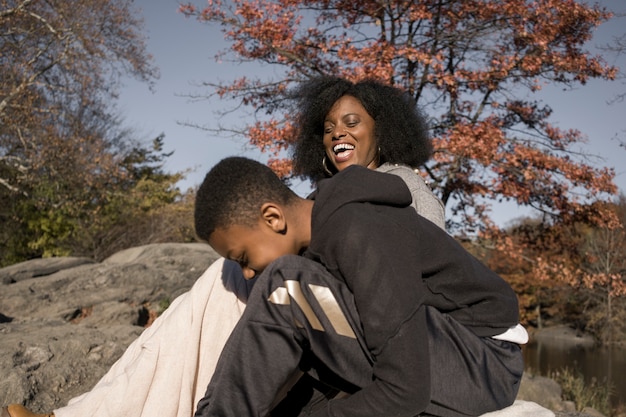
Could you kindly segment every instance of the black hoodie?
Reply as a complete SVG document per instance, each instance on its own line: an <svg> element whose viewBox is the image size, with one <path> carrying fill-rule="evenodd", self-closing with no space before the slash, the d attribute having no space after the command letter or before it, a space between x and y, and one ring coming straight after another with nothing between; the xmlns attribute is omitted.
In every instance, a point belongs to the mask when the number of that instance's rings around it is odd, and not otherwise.
<svg viewBox="0 0 626 417"><path fill-rule="evenodd" d="M335 416L352 415L358 416L415 415L423 411L429 403L430 381L427 334L424 305L432 306L449 315L473 331L476 335L486 337L500 334L518 323L518 307L516 295L507 283L470 254L447 233L415 212L411 205L411 195L402 179L396 176L377 172L358 166L352 166L322 182L312 197L315 201L312 216L311 243L303 255L324 265L332 275L346 283L354 295L368 349L374 358L373 383L345 400L335 401L325 412Z"/></svg>

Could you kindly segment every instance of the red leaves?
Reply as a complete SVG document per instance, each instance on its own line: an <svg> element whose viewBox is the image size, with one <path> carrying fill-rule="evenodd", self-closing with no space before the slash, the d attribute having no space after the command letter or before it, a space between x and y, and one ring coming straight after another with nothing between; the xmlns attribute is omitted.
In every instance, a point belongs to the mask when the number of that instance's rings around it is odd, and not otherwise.
<svg viewBox="0 0 626 417"><path fill-rule="evenodd" d="M273 120L267 121L258 121L252 126L248 127L248 134L250 138L250 143L264 152L269 152L274 155L279 155L281 151L286 150L291 143L294 136L292 124L287 123L283 123Z"/></svg>
<svg viewBox="0 0 626 417"><path fill-rule="evenodd" d="M233 80L219 86L216 91L254 108L259 119L251 124L247 134L252 145L277 156L289 147L290 113L282 113L282 95L287 87L303 78L322 73L344 76L349 79L376 78L405 89L414 97L432 119L435 154L428 170L446 204L464 217L456 219L462 228L474 223L484 228L489 224L488 206L479 199L510 200L532 206L561 220L579 218L593 200L615 192L612 170L590 166L574 149L584 139L580 132L556 128L550 121L551 109L524 99L546 83L557 83L571 86L595 78L613 79L616 70L605 63L601 57L589 55L583 46L596 26L612 16L607 11L571 0L507 0L492 2L474 0L442 2L431 0L409 3L397 1L382 3L371 0L348 1L340 0L238 0L227 3L212 0L202 12L185 5L180 10L203 21L223 25L226 36L233 41L229 54L232 59L280 65L284 70L277 81L263 81L252 77Z"/></svg>

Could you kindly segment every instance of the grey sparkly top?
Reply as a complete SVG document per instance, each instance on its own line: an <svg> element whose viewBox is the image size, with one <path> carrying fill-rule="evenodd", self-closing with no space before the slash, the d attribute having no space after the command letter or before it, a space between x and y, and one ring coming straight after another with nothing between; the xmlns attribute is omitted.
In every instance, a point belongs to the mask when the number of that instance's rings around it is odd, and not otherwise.
<svg viewBox="0 0 626 417"><path fill-rule="evenodd" d="M432 191L424 181L422 177L416 173L413 169L405 165L393 164L389 163L385 163L376 169L376 171L394 174L402 178L407 185L413 198L412 205L419 214L445 230L445 223L444 206L442 202Z"/></svg>

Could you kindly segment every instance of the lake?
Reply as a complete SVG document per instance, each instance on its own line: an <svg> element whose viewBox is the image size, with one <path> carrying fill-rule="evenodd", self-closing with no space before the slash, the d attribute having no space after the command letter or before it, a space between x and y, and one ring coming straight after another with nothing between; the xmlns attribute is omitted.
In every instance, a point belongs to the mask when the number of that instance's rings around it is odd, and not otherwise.
<svg viewBox="0 0 626 417"><path fill-rule="evenodd" d="M626 348L619 346L603 347L579 345L574 345L570 342L548 341L550 342L534 341L523 347L526 370L531 373L546 376L555 371L568 367L576 374L580 372L588 383L594 377L597 381L605 383L610 381L614 390L612 401L613 405L626 404Z"/></svg>

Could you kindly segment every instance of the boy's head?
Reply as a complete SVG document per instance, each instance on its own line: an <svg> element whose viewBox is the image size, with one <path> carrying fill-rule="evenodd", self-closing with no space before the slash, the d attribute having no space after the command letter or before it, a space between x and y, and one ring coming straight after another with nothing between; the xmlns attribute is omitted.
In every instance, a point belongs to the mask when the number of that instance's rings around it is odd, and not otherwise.
<svg viewBox="0 0 626 417"><path fill-rule="evenodd" d="M195 207L195 227L198 237L208 242L219 254L240 264L247 279L259 273L271 262L281 256L289 254L297 254L301 249L296 241L300 242L301 238L296 232L301 227L295 222L287 229L287 223L298 202L302 200L285 185L270 168L258 162L242 157L229 157L221 161L210 170L197 191Z"/></svg>

